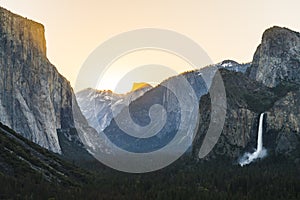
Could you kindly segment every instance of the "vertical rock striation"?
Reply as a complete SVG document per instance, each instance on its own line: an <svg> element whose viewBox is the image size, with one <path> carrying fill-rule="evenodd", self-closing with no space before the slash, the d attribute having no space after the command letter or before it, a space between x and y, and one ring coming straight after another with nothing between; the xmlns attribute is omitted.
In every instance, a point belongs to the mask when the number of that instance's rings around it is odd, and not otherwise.
<svg viewBox="0 0 300 200"><path fill-rule="evenodd" d="M54 152L61 153L61 149L58 140L57 129L66 129L74 127L74 123L72 111L72 105L73 91L68 81L64 78L48 60L46 56L46 45L43 25L14 14L0 7L0 121L2 122L32 141Z"/></svg>

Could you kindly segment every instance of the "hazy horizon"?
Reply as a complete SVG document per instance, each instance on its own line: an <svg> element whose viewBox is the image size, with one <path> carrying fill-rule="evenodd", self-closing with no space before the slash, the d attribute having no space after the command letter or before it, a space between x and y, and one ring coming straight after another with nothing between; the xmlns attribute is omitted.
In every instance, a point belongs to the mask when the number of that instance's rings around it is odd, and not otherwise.
<svg viewBox="0 0 300 200"><path fill-rule="evenodd" d="M300 30L299 20L300 16L299 10L300 2L295 0L278 3L270 0L264 1L255 0L250 2L242 2L237 0L223 1L198 1L194 0L186 1L140 1L133 0L124 2L119 2L115 0L107 2L93 0L88 2L77 0L73 1L61 0L31 1L25 0L21 2L16 0L0 0L0 5L10 11L41 23L45 26L45 30L47 45L47 57L70 82L73 87L80 68L90 53L102 43L113 36L131 30L149 27L172 30L187 36L199 44L207 53L215 64L226 59L231 59L241 63L250 62L265 29L269 28L275 25L289 28L296 31ZM117 67L111 71L112 77L124 72L134 63L138 63L136 57L130 61L126 61L128 66L122 65L122 70ZM144 55L145 62L155 63L155 53ZM103 88L98 89L110 89L112 80L102 84ZM188 68L180 68L177 72L183 71ZM166 61L166 65L173 64Z"/></svg>

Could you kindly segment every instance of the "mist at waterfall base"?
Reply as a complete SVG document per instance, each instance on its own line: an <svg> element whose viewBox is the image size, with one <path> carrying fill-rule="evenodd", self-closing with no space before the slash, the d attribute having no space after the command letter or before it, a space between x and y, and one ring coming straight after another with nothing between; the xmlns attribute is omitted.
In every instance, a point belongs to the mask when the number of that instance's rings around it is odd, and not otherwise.
<svg viewBox="0 0 300 200"><path fill-rule="evenodd" d="M257 149L252 153L246 152L239 160L240 167L241 166L247 165L249 164L257 159L261 159L267 156L267 151L263 146L263 138L262 140L263 134L263 121L264 113L261 113L259 121L258 133L257 144Z"/></svg>

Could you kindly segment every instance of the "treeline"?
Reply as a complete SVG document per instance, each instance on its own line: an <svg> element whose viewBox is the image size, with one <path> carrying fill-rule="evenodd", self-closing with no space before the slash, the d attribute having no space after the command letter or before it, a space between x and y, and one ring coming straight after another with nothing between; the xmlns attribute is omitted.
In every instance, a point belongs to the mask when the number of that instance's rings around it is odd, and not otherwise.
<svg viewBox="0 0 300 200"><path fill-rule="evenodd" d="M127 199L170 199L174 200L179 199L220 199L241 200L278 199L287 200L300 199L300 170L299 165L290 162L285 159L276 157L278 158L268 158L262 161L243 167L237 165L223 160L205 163L196 163L193 161L180 160L171 166L159 171L145 174L135 175L118 172L108 169L98 172L94 172L94 176L90 179L89 183L82 184L81 186L64 186L47 182L40 177L27 177L20 179L1 175L0 181L1 195L1 199L5 198L22 199Z"/></svg>
<svg viewBox="0 0 300 200"><path fill-rule="evenodd" d="M31 148L23 149L24 144L17 141L0 130L0 199L94 199L127 199L131 200L136 199L197 199L260 200L258 199L271 200L293 200L300 199L300 161L296 159L289 159L285 157L273 156L272 155L262 160L243 167L224 158L220 158L205 162L195 161L190 156L185 156L169 166L159 171L143 174L130 174L119 172L104 166L87 171L62 160L55 155L30 142L19 136L11 130L0 124L0 128L4 129L28 144ZM42 156L40 158L32 154L33 150L38 151ZM89 166L97 166L96 164L90 163ZM43 155L48 159L42 159ZM30 165L33 165L39 169L34 168ZM62 173L55 171L59 169Z"/></svg>

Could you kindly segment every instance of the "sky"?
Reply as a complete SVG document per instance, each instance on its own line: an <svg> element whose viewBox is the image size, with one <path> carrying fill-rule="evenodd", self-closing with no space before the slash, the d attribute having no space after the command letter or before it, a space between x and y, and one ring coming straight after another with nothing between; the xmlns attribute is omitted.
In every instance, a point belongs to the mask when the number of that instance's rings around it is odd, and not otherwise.
<svg viewBox="0 0 300 200"><path fill-rule="evenodd" d="M237 0L151 0L106 0L29 0L0 0L0 6L28 18L41 23L45 26L45 30L47 45L47 57L70 82L74 86L79 72L89 55L101 44L116 35L129 31L144 28L155 28L171 30L187 36L202 47L214 63L227 59L232 59L242 63L251 61L257 46L260 42L264 30L275 25L286 27L300 32L300 10L300 0L288 0L284 1L274 0L253 0L249 1ZM172 55L150 51L145 51L144 53L138 52L134 55L129 55L129 58L121 58L109 69L107 74L96 87L100 89L116 89L116 84L128 69L138 64L148 64L152 63L177 66L173 68L177 73L189 69L184 67L189 65L184 61L180 61Z"/></svg>

